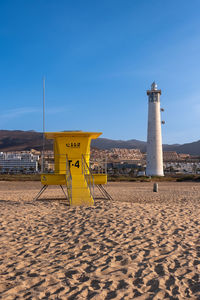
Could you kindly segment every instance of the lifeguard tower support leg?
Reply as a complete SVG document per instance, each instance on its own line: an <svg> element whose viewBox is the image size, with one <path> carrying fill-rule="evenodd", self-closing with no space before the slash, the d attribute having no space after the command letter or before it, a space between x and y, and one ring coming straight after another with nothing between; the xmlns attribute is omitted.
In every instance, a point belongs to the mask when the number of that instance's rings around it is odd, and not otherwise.
<svg viewBox="0 0 200 300"><path fill-rule="evenodd" d="M34 201L39 199L39 198L48 187L48 185L44 185L41 189L40 191L33 200L34 200ZM60 187L62 190L66 199L68 200L67 194L65 192L62 185L60 185Z"/></svg>

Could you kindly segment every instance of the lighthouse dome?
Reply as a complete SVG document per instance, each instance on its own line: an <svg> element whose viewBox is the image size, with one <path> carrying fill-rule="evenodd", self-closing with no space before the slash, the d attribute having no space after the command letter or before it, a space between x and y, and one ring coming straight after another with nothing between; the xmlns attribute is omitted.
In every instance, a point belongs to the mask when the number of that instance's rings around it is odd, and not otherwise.
<svg viewBox="0 0 200 300"><path fill-rule="evenodd" d="M156 85L155 80L151 85L151 90L157 90L157 83Z"/></svg>

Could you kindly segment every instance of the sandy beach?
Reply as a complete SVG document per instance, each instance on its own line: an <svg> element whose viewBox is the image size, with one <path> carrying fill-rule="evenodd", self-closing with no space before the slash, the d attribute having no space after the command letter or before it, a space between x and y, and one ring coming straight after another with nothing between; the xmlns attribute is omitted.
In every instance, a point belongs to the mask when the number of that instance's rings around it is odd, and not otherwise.
<svg viewBox="0 0 200 300"><path fill-rule="evenodd" d="M200 183L187 183L165 182L159 183L159 193L153 193L153 183L109 183L106 188L114 200L102 200L96 190L97 199L94 207L69 207L63 199L62 191L57 188L49 188L43 196L44 200L32 201L41 187L40 182L0 182L0 299L101 299L171 299L200 299ZM58 200L47 200L53 198Z"/></svg>

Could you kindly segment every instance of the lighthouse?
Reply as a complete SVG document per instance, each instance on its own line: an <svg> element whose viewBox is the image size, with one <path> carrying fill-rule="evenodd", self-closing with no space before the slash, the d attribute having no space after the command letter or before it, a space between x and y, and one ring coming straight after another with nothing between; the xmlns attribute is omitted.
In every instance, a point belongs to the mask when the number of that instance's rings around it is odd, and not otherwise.
<svg viewBox="0 0 200 300"><path fill-rule="evenodd" d="M148 100L148 124L147 147L147 152L146 171L146 175L149 176L164 176L163 167L163 162L162 139L161 127L160 104L160 100L161 90L157 89L157 85L154 81L151 86L151 90L147 90Z"/></svg>

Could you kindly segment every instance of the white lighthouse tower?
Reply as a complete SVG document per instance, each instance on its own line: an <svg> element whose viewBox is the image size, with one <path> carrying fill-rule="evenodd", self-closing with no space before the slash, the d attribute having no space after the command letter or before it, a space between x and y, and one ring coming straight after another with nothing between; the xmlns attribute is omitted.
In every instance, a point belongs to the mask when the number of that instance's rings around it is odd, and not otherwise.
<svg viewBox="0 0 200 300"><path fill-rule="evenodd" d="M149 176L164 176L163 167L163 163L162 140L161 128L160 105L160 100L161 90L157 90L157 85L154 81L151 86L151 90L147 90L148 100L148 125L147 148L147 158L146 175Z"/></svg>

